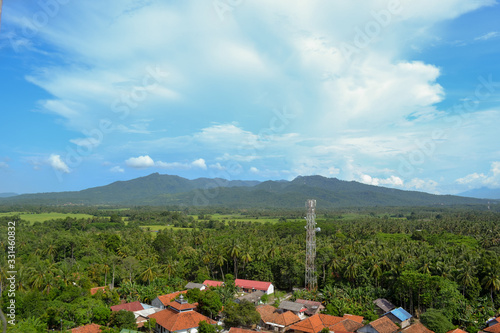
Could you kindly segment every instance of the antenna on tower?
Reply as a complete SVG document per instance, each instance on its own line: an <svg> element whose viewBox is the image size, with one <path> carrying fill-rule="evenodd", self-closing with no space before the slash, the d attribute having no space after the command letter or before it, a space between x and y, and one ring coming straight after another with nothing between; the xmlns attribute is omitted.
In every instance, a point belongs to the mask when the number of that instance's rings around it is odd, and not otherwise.
<svg viewBox="0 0 500 333"><path fill-rule="evenodd" d="M306 207L308 210L306 218L307 222L306 229L306 252L305 275L305 285L306 289L311 290L316 290L317 286L317 279L315 266L316 248L316 232L320 231L320 228L316 228L315 216L316 200L310 199L306 201Z"/></svg>

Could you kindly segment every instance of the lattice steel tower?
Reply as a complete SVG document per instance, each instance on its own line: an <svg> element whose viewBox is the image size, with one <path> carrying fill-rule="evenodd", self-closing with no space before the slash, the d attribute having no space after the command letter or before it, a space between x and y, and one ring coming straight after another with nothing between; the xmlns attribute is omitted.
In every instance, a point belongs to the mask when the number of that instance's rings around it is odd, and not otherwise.
<svg viewBox="0 0 500 333"><path fill-rule="evenodd" d="M318 228L316 228L316 224L315 220L316 214L315 215L316 200L310 199L306 201L306 206L308 210L306 218L307 222L306 229L306 252L305 275L305 285L306 289L311 290L315 290L317 287L317 279L315 266L316 248L316 232L321 230Z"/></svg>

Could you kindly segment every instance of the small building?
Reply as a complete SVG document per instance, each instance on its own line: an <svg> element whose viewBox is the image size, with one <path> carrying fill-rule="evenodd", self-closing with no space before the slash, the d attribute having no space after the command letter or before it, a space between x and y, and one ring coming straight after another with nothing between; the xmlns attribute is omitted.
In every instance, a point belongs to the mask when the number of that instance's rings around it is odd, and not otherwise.
<svg viewBox="0 0 500 333"><path fill-rule="evenodd" d="M319 313L324 309L325 309L324 305L320 302L307 300L299 299L298 299L294 302L298 303L305 304L304 305L306 309L304 313L309 316L312 316Z"/></svg>
<svg viewBox="0 0 500 333"><path fill-rule="evenodd" d="M235 299L235 302L239 304L240 303L245 300L255 305L257 305L259 304L262 297L265 293L266 292L258 290L248 294L246 294L242 296Z"/></svg>
<svg viewBox="0 0 500 333"><path fill-rule="evenodd" d="M165 309L168 305L170 303L176 299L178 295L187 293L187 290L183 290L185 291L180 291L156 297L152 302L151 305L154 307L161 309Z"/></svg>
<svg viewBox="0 0 500 333"><path fill-rule="evenodd" d="M206 288L207 287L203 284L199 283L190 282L186 284L185 289L193 289L198 288L200 290L205 290Z"/></svg>
<svg viewBox="0 0 500 333"><path fill-rule="evenodd" d="M71 333L99 333L101 332L100 325L92 323L90 324L89 324L71 329Z"/></svg>
<svg viewBox="0 0 500 333"><path fill-rule="evenodd" d="M489 320L488 320L486 324L488 327L500 323L500 317L496 317L498 318L492 318Z"/></svg>
<svg viewBox="0 0 500 333"><path fill-rule="evenodd" d="M340 317L323 314L316 314L290 326L290 328L297 332L310 333L317 333L326 328L331 331L342 332L353 332L358 327L362 327L362 324L357 322L353 319L361 318L361 322L363 317L355 316L351 318L344 315L344 317Z"/></svg>
<svg viewBox="0 0 500 333"><path fill-rule="evenodd" d="M146 321L148 320L149 316L157 312L161 311L161 309L149 306L149 307L144 309L144 310L135 311L133 312L136 320L137 327L139 328L143 327Z"/></svg>
<svg viewBox="0 0 500 333"><path fill-rule="evenodd" d="M258 281L252 280L236 279L235 282L236 287L240 288L241 289L246 292L251 292L259 290L263 291L267 294L271 294L274 293L274 287L272 283L270 282Z"/></svg>
<svg viewBox="0 0 500 333"><path fill-rule="evenodd" d="M261 322L260 326L268 330L271 330L277 332L282 332L286 331L289 327L295 323L299 322L301 319L295 314L291 311L284 311L276 308L270 305L261 305L257 306L256 310L261 316Z"/></svg>
<svg viewBox="0 0 500 333"><path fill-rule="evenodd" d="M304 312L305 312L306 308L305 308L304 304L299 303L295 302L287 301L283 301L279 304L278 309L285 311L290 311L297 315L298 316Z"/></svg>
<svg viewBox="0 0 500 333"><path fill-rule="evenodd" d="M394 309L383 315L388 317L393 322L397 324L402 328L404 328L410 325L410 321L412 317L412 315L407 312L407 311L400 307L401 308Z"/></svg>
<svg viewBox="0 0 500 333"><path fill-rule="evenodd" d="M215 326L216 322L205 316L195 311L194 312L195 305L188 303L181 293L178 298L168 304L166 309L162 310L151 315L148 317L156 319L156 324L155 331L158 333L197 333L198 331L199 322L204 321Z"/></svg>
<svg viewBox="0 0 500 333"><path fill-rule="evenodd" d="M247 329L232 327L229 329L229 333L256 333L256 331L251 330Z"/></svg>
<svg viewBox="0 0 500 333"><path fill-rule="evenodd" d="M142 304L138 301L136 301L134 302L126 303L112 306L109 308L113 311L116 311L125 310L133 312L137 311L144 310L144 308Z"/></svg>
<svg viewBox="0 0 500 333"><path fill-rule="evenodd" d="M109 290L109 287L107 286L103 286L101 287L95 287L90 289L90 295L95 295L98 291L102 291L104 294L108 288Z"/></svg>
<svg viewBox="0 0 500 333"><path fill-rule="evenodd" d="M371 322L363 327L359 328L357 331L359 333L393 333L399 330L400 328L386 316L383 316L376 320Z"/></svg>
<svg viewBox="0 0 500 333"><path fill-rule="evenodd" d="M379 316L381 316L391 311L397 307L391 303L391 302L384 298L379 298L372 302L375 304L376 310Z"/></svg>
<svg viewBox="0 0 500 333"><path fill-rule="evenodd" d="M219 287L224 285L224 282L222 281L206 280L202 283L207 287Z"/></svg>
<svg viewBox="0 0 500 333"><path fill-rule="evenodd" d="M487 327L482 330L483 332L492 333L500 333L500 323L498 323Z"/></svg>
<svg viewBox="0 0 500 333"><path fill-rule="evenodd" d="M407 327L400 331L400 333L434 333L434 332L430 330L421 323L419 322L415 322L415 323ZM460 331L466 333L465 331L459 330ZM457 330L453 330L453 331L457 331L458 329ZM458 333L460 332L455 332Z"/></svg>

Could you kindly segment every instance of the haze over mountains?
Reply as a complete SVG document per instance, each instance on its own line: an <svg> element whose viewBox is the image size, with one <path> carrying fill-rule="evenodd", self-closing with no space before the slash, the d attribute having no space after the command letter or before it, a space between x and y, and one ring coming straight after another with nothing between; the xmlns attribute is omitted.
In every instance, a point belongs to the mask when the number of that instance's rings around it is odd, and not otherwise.
<svg viewBox="0 0 500 333"><path fill-rule="evenodd" d="M202 178L191 180L177 176L154 174L126 181L119 181L103 186L86 189L81 191L27 194L0 199L0 204L35 204L58 205L74 204L93 205L149 205L222 206L240 208L302 208L306 199L316 198L320 206L325 208L387 206L416 206L474 204L487 204L487 200L448 195L435 195L422 192L401 190L363 184L355 181L346 181L318 176L300 176L291 181L248 181Z"/></svg>

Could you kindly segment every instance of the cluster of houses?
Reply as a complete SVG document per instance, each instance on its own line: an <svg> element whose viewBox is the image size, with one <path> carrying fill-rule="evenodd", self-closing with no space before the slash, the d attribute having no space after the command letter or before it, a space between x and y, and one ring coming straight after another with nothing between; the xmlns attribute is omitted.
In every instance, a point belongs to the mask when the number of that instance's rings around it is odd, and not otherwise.
<svg viewBox="0 0 500 333"><path fill-rule="evenodd" d="M325 308L320 302L298 299L294 301L282 301L277 308L267 304L261 304L260 300L263 295L274 293L274 286L270 282L236 279L235 286L244 293L234 301L239 302L246 300L255 304L262 319L255 329L259 331L302 333L318 333L326 330L337 333L435 333L417 321L411 323L412 315L400 307L395 306L385 299L376 299L374 303L380 318L370 322L366 322L363 317L350 314L345 314L341 317L329 315L320 313ZM138 302L134 302L111 306L112 311L128 310L134 314L138 328L143 327L146 321L152 318L156 320L155 333L197 333L200 321L204 321L212 325L220 324L196 311L197 304L189 304L184 295L188 290L195 288L202 290L223 285L221 281L206 280L202 283L189 283L185 286L185 290L156 297L149 305ZM500 333L500 317L489 321L486 328L478 333ZM91 324L72 329L72 333L100 333L99 325ZM256 333L252 330L238 328L230 328L228 333ZM459 328L446 333L467 333ZM122 333L134 332L127 330L122 330Z"/></svg>

